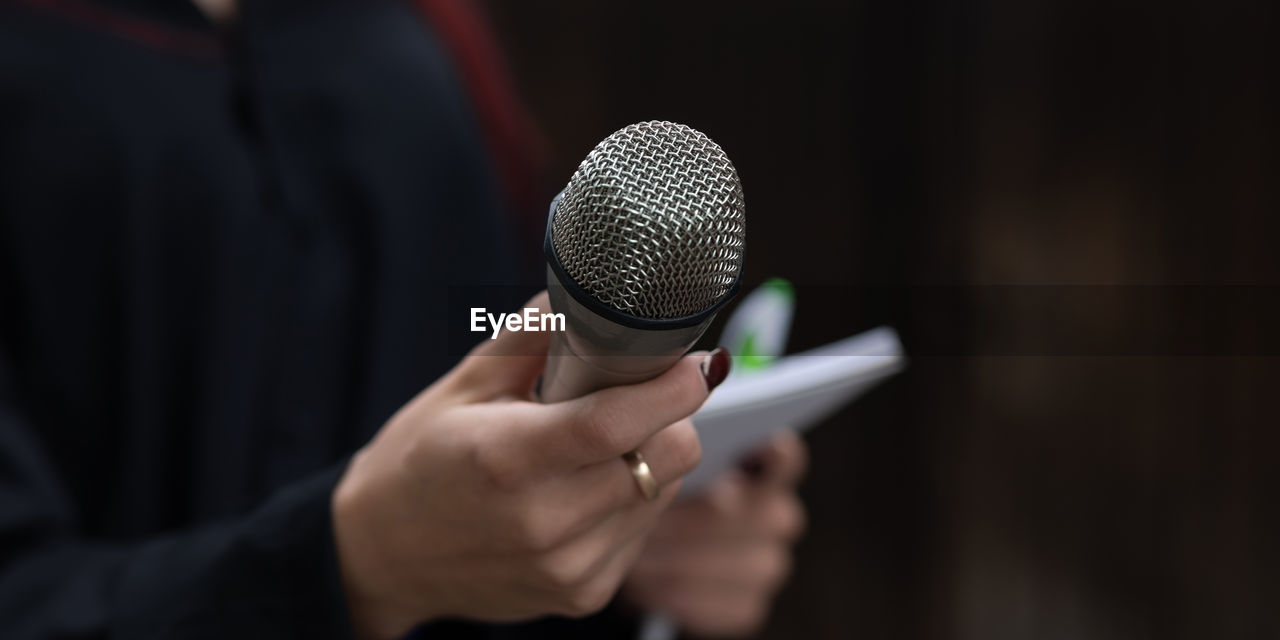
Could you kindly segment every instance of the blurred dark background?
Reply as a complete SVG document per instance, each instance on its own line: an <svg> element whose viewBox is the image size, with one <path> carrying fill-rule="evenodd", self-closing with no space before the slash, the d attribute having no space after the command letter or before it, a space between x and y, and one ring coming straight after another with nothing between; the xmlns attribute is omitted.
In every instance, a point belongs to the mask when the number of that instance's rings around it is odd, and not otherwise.
<svg viewBox="0 0 1280 640"><path fill-rule="evenodd" d="M1280 382L1277 136L1276 8L1265 2L966 1L962 2L609 2L565 0L555 3L487 2L522 92L549 143L546 196L562 185L586 151L607 134L634 121L665 118L700 128L723 146L740 169L750 211L748 285L778 274L798 284L800 305L792 348L804 349L883 323L897 327L912 357L910 370L808 435L814 466L804 489L812 524L765 638L1280 638L1280 527L1276 391Z"/></svg>

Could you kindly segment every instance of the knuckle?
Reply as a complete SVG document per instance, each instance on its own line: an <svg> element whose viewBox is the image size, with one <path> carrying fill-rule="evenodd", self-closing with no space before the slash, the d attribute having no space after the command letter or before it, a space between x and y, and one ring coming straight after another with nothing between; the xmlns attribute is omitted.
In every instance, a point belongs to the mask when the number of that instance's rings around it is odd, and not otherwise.
<svg viewBox="0 0 1280 640"><path fill-rule="evenodd" d="M622 420L612 405L593 400L578 419L574 427L574 434L579 444L589 451L605 453L624 453L627 447L621 437L620 430L617 426Z"/></svg>
<svg viewBox="0 0 1280 640"><path fill-rule="evenodd" d="M430 468L438 454L435 443L426 438L414 437L409 440L402 450L402 460L406 466L413 468Z"/></svg>
<svg viewBox="0 0 1280 640"><path fill-rule="evenodd" d="M569 592L578 586L582 580L582 572L579 565L570 559L560 557L558 554L545 553L537 558L534 565L536 573L541 581L546 587L555 592Z"/></svg>
<svg viewBox="0 0 1280 640"><path fill-rule="evenodd" d="M778 539L788 542L794 541L802 536L806 528L807 522L806 512L800 500L793 494L788 493L780 496L775 500L769 516L768 530L772 532Z"/></svg>
<svg viewBox="0 0 1280 640"><path fill-rule="evenodd" d="M490 446L473 445L471 455L476 466L485 482L492 487L502 491L513 491L521 487L524 482L523 466L520 462L519 457L515 455L505 447L494 444Z"/></svg>
<svg viewBox="0 0 1280 640"><path fill-rule="evenodd" d="M467 355L452 369L442 379L442 388L447 390L450 394L464 401L469 397L474 395L477 390L485 387L491 376L486 373L482 366L485 351L491 348L488 344L490 340L482 340L469 351Z"/></svg>
<svg viewBox="0 0 1280 640"><path fill-rule="evenodd" d="M682 476L692 471L701 462L702 452L701 442L691 421L686 419L679 422L671 427L671 441L672 455L678 476Z"/></svg>
<svg viewBox="0 0 1280 640"><path fill-rule="evenodd" d="M686 374L680 382L679 388L676 393L682 407L686 408L691 415L706 401L710 393L707 388L707 382L704 377L700 365L688 367Z"/></svg>
<svg viewBox="0 0 1280 640"><path fill-rule="evenodd" d="M597 582L586 584L567 593L563 603L562 613L567 616L577 618L589 616L599 612L608 604L614 594L616 585Z"/></svg>
<svg viewBox="0 0 1280 640"><path fill-rule="evenodd" d="M552 519L543 517L535 511L527 510L517 516L514 528L516 541L520 548L534 553L545 554L559 546L565 535L564 527L560 525ZM540 574L545 576L552 567L551 563L541 556L535 564Z"/></svg>

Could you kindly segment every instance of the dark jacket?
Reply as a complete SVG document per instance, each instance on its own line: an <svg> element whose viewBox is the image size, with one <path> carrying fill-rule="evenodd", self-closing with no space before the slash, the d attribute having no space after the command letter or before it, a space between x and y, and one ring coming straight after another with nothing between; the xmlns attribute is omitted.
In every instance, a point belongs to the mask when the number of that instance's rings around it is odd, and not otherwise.
<svg viewBox="0 0 1280 640"><path fill-rule="evenodd" d="M329 495L348 458L399 406L453 364L460 349L443 338L449 318L440 305L451 287L531 281L513 270L510 223L478 120L439 37L411 4L382 0L246 0L237 28L221 34L187 1L4 0L0 2L0 638L226 638L345 637L349 632L331 537ZM456 624L441 635L524 634Z"/></svg>

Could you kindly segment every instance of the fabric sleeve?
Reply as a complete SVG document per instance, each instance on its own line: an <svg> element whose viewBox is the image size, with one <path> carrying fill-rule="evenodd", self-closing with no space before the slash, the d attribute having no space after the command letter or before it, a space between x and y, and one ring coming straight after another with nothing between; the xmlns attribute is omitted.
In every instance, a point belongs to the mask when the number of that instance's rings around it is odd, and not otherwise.
<svg viewBox="0 0 1280 640"><path fill-rule="evenodd" d="M330 494L345 465L339 465L279 491L263 505L242 518L144 540L126 542L98 540L76 531L74 507L61 489L56 471L42 452L32 426L18 413L4 365L0 360L0 637L7 638L350 638L351 631L337 565L330 513Z"/></svg>

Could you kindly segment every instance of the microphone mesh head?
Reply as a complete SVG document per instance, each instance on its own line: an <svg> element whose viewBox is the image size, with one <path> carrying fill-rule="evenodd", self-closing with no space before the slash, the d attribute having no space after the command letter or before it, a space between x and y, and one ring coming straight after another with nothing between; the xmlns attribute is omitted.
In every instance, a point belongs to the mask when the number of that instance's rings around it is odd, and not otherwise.
<svg viewBox="0 0 1280 640"><path fill-rule="evenodd" d="M745 208L741 185L735 168L719 146L702 133L683 125L658 120L630 125L605 138L588 155L571 178L552 217L551 241L564 272L584 291L611 309L645 319L676 319L706 311L721 301L731 290L743 265L745 242Z"/></svg>

